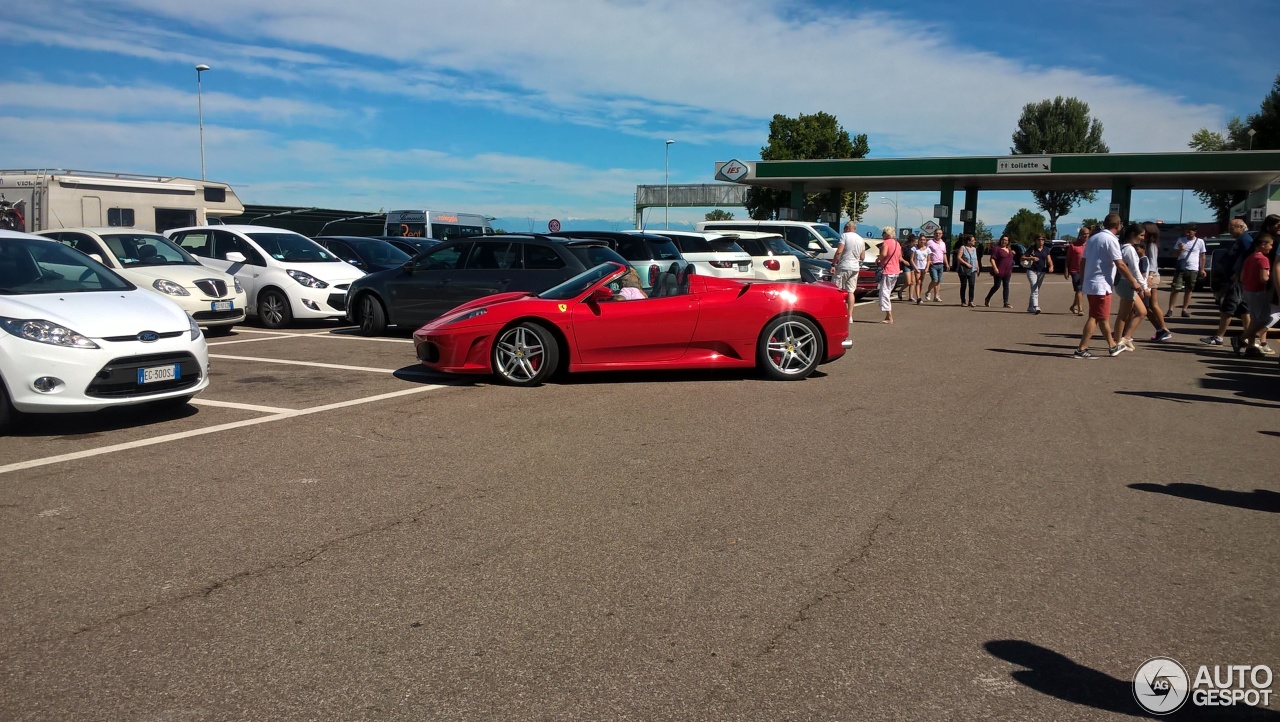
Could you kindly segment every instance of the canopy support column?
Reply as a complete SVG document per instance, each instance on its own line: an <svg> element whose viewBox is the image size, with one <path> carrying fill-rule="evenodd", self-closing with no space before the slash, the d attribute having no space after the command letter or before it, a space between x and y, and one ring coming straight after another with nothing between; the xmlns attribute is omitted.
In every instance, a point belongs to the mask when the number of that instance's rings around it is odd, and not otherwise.
<svg viewBox="0 0 1280 722"><path fill-rule="evenodd" d="M1117 213L1123 221L1127 222L1130 217L1131 195L1132 185L1126 178L1112 178L1111 211Z"/></svg>
<svg viewBox="0 0 1280 722"><path fill-rule="evenodd" d="M947 217L939 217L938 221L944 233L944 242L950 245L950 241L952 237L952 223L956 216L954 205L954 181L950 179L945 179L941 181L941 188L939 204L946 206L948 215Z"/></svg>
<svg viewBox="0 0 1280 722"><path fill-rule="evenodd" d="M965 201L963 227L963 233L972 235L976 233L976 213L978 202L978 186L965 186Z"/></svg>

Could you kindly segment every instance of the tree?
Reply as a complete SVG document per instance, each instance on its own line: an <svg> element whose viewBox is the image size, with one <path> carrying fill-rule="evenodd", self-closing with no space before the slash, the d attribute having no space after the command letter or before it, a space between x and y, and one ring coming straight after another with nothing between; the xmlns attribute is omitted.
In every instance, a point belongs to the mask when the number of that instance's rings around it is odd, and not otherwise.
<svg viewBox="0 0 1280 722"><path fill-rule="evenodd" d="M1250 114L1244 122L1238 117L1233 117L1222 132L1202 128L1194 133L1187 146L1198 152L1280 149L1280 74L1278 74L1269 93L1263 100L1257 113ZM1230 191L1199 189L1193 191L1206 206L1213 210L1219 224L1229 221L1230 209L1247 198L1246 190ZM1251 139L1248 133L1251 128L1256 133Z"/></svg>
<svg viewBox="0 0 1280 722"><path fill-rule="evenodd" d="M864 158L870 152L866 134L860 134L851 138L848 132L840 126L835 116L822 112L811 115L800 114L796 119L776 113L771 121L768 145L761 149L761 159L766 161ZM748 190L744 205L752 219L763 220L774 218L780 208L790 207L790 191L753 187ZM855 222L861 220L868 207L867 193L842 192L836 207ZM830 209L831 192L806 194L801 215L805 220L816 221L820 214Z"/></svg>
<svg viewBox="0 0 1280 722"><path fill-rule="evenodd" d="M1076 98L1059 97L1025 105L1013 136L1011 152L1015 154L1092 153L1109 153L1109 148L1102 139L1103 127L1099 120L1091 118L1088 104ZM1082 190L1031 191L1038 207L1048 215L1050 237L1057 236L1057 220L1068 213L1082 201L1093 202L1096 198L1096 190Z"/></svg>
<svg viewBox="0 0 1280 722"><path fill-rule="evenodd" d="M1010 237L1010 241L1021 243L1025 246L1031 246L1037 235L1046 235L1045 218L1042 214L1034 213L1028 209L1024 208L1018 210L1005 226L1004 233Z"/></svg>
<svg viewBox="0 0 1280 722"><path fill-rule="evenodd" d="M1206 128L1202 128L1194 133L1188 146L1198 152L1215 152L1240 150L1242 139L1246 148L1248 143L1247 128L1239 117L1233 117L1228 123L1225 132L1210 131ZM1197 189L1193 191L1206 207L1212 210L1218 223L1223 224L1228 221L1231 207L1243 201L1247 194L1245 190L1219 190Z"/></svg>
<svg viewBox="0 0 1280 722"><path fill-rule="evenodd" d="M722 209L716 209L705 214L705 220L710 221L727 221L733 219L733 214Z"/></svg>
<svg viewBox="0 0 1280 722"><path fill-rule="evenodd" d="M993 238L991 231L981 220L976 220L974 233L976 240L976 245L980 247L990 243Z"/></svg>

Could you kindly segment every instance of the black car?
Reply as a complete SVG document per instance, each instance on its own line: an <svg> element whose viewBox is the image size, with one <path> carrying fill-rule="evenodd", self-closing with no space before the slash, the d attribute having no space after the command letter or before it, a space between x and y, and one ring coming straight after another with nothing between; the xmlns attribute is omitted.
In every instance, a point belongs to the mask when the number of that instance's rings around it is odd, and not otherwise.
<svg viewBox="0 0 1280 722"><path fill-rule="evenodd" d="M1055 273L1062 273L1066 266L1066 260L1067 248L1071 245L1071 241L1061 240L1051 241L1050 250L1050 258L1052 261Z"/></svg>
<svg viewBox="0 0 1280 722"><path fill-rule="evenodd" d="M366 335L377 335L390 325L416 328L466 302L492 294L514 291L537 293L552 287L588 269L607 261L627 264L605 241L567 239L535 234L507 234L499 236L472 237L444 242L393 269L366 275L352 283L347 296L348 317Z"/></svg>
<svg viewBox="0 0 1280 722"><path fill-rule="evenodd" d="M323 236L313 239L326 248L339 258L368 273L382 271L401 266L410 259L411 255L384 240L367 237L343 236Z"/></svg>
<svg viewBox="0 0 1280 722"><path fill-rule="evenodd" d="M381 240L385 240L406 253L411 256L415 256L432 248L442 242L433 238L390 236L375 236Z"/></svg>
<svg viewBox="0 0 1280 722"><path fill-rule="evenodd" d="M635 269L645 290L649 291L662 272L668 271L673 262L683 269L687 266L687 262L682 256L675 243L668 237L650 233L607 231L562 231L554 234L559 237L578 239L595 239L605 241Z"/></svg>

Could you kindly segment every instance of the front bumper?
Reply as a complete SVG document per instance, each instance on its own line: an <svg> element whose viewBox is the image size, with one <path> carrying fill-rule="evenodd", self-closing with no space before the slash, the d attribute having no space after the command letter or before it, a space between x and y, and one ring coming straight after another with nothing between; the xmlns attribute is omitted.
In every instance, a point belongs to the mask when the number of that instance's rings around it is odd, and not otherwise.
<svg viewBox="0 0 1280 722"><path fill-rule="evenodd" d="M417 356L424 366L439 372L467 374L486 374L492 371L490 358L493 340L502 327L496 325L472 326L455 330L441 329L415 333L413 338Z"/></svg>
<svg viewBox="0 0 1280 722"><path fill-rule="evenodd" d="M21 412L38 413L89 412L111 407L137 404L196 394L208 387L208 351L203 337L192 340L188 329L180 334L151 343L94 339L99 349L74 349L33 342L7 334L0 336L0 371L14 408ZM138 369L172 365L180 367L177 379L138 384ZM34 383L41 378L57 379L57 385L49 391L39 391Z"/></svg>
<svg viewBox="0 0 1280 722"><path fill-rule="evenodd" d="M297 285L287 290L293 317L299 319L309 319L346 318L346 300L349 283L344 283L320 289Z"/></svg>
<svg viewBox="0 0 1280 722"><path fill-rule="evenodd" d="M219 326L230 325L243 322L246 316L247 304L247 294L241 293L219 298L215 298L203 295L195 295L183 297L178 297L162 294L166 298L174 301L185 311L194 318L200 326ZM232 302L232 309L228 311L213 311L213 303Z"/></svg>

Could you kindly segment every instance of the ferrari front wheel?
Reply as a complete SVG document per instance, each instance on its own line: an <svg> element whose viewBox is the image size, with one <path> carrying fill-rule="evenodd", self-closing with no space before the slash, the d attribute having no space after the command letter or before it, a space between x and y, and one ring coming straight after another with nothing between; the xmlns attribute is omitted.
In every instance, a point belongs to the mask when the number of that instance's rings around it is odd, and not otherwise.
<svg viewBox="0 0 1280 722"><path fill-rule="evenodd" d="M800 380L810 375L822 359L822 338L817 326L807 318L796 316L776 318L766 326L760 338L758 352L758 363L768 377L777 380Z"/></svg>
<svg viewBox="0 0 1280 722"><path fill-rule="evenodd" d="M556 371L559 350L555 339L547 329L535 323L522 323L503 330L495 341L491 354L493 372L504 382L516 386L535 386L540 384Z"/></svg>

